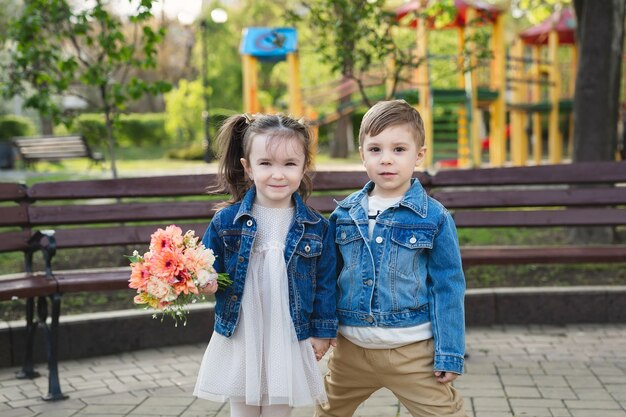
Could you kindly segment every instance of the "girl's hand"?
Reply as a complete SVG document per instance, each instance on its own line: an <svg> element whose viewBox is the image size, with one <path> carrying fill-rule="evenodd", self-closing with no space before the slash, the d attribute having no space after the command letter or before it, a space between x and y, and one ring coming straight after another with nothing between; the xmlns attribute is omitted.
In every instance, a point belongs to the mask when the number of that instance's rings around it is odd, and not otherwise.
<svg viewBox="0 0 626 417"><path fill-rule="evenodd" d="M206 295L211 295L216 293L218 289L218 285L217 280L212 280L207 282L207 284L199 288L199 293Z"/></svg>
<svg viewBox="0 0 626 417"><path fill-rule="evenodd" d="M310 341L312 346L317 360L319 362L328 350L331 344L331 339L323 339L312 337L311 336Z"/></svg>
<svg viewBox="0 0 626 417"><path fill-rule="evenodd" d="M459 375L455 373L452 372L436 371L434 373L437 381L442 384L451 382L455 380Z"/></svg>

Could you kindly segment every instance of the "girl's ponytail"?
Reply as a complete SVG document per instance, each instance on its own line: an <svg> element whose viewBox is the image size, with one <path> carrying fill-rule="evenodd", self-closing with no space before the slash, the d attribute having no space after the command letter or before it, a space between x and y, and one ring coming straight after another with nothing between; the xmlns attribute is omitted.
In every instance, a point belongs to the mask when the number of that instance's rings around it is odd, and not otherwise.
<svg viewBox="0 0 626 417"><path fill-rule="evenodd" d="M217 137L218 151L219 161L217 186L212 191L231 193L231 197L226 204L231 204L242 199L251 184L248 180L244 169L240 161L244 156L244 137L249 125L249 123L245 115L236 115L228 118L223 124L219 130Z"/></svg>

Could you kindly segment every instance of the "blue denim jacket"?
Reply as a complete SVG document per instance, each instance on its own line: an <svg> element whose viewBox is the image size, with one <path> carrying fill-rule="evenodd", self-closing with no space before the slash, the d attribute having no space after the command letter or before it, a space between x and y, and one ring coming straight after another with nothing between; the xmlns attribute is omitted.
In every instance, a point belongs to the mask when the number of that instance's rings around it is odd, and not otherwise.
<svg viewBox="0 0 626 417"><path fill-rule="evenodd" d="M329 232L328 221L322 216L305 205L300 195L294 192L295 214L286 238L284 258L287 265L290 311L298 339L303 340L309 337L335 338L337 330L336 303L336 254L333 237ZM217 272L227 272L233 281L229 287L216 293L215 320L215 331L227 337L232 335L238 323L241 303L250 255L257 228L256 222L251 212L256 192L254 187L247 192L242 201L221 210L214 216L202 240L205 247L211 248L216 256L214 266Z"/></svg>
<svg viewBox="0 0 626 417"><path fill-rule="evenodd" d="M378 215L371 241L368 234L367 196L374 186L373 182L368 182L361 191L354 193L341 202L330 217L331 228L334 232L339 254L338 259L338 315L341 325L360 326L408 327L431 321L435 348L434 370L463 373L465 341L464 326L464 299L465 283L455 225L448 211L438 202L428 196L419 181L412 180L411 187L399 203Z"/></svg>

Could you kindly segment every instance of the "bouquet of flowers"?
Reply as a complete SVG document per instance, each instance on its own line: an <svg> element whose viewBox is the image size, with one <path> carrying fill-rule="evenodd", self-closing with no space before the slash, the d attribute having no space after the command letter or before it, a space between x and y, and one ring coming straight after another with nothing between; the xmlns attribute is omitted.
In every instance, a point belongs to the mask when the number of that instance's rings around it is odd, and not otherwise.
<svg viewBox="0 0 626 417"><path fill-rule="evenodd" d="M227 273L217 273L213 267L215 257L212 250L205 247L194 234L194 231L190 230L183 234L181 229L173 224L164 229L159 229L151 235L149 251L142 256L135 250L132 256L127 256L131 263L131 275L129 281L129 287L137 290L137 294L134 298L134 303L157 309L162 313L172 316L177 323L182 318L186 323L186 317L189 312L188 305L204 298L204 294L212 294L232 283Z"/></svg>

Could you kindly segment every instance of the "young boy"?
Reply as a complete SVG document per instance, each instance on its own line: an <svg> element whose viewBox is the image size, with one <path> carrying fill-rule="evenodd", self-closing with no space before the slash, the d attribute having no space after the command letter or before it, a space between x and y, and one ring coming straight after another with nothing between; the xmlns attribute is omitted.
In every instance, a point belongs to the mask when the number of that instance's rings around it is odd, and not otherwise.
<svg viewBox="0 0 626 417"><path fill-rule="evenodd" d="M418 180L411 179L415 168L423 159L426 151L423 122L418 112L402 99L377 103L364 116L359 135L360 153L370 180L363 189L340 202L330 218L338 249L338 301L339 333L336 346L329 360L329 371L324 380L329 402L316 408L316 417L351 417L357 407L373 393L384 386L392 391L413 416L465 416L463 400L450 383L464 371L464 299L465 283L455 226L449 212L439 203L428 196Z"/></svg>

